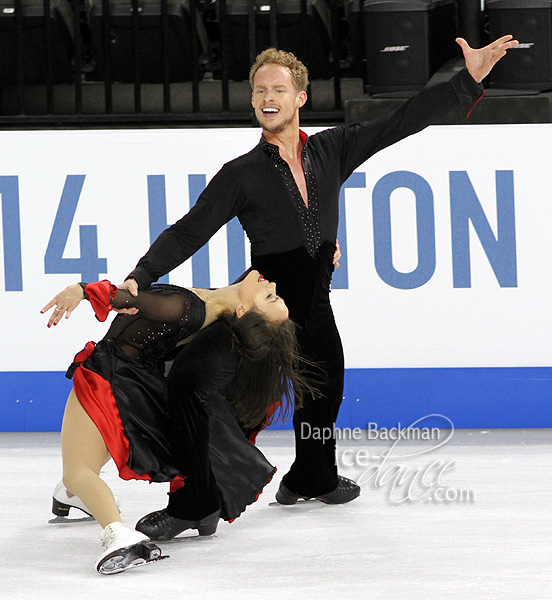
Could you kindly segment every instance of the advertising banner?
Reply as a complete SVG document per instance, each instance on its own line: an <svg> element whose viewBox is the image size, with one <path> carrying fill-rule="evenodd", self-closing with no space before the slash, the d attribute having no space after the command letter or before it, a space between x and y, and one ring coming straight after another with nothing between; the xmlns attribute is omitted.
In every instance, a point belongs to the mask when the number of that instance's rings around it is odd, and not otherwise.
<svg viewBox="0 0 552 600"><path fill-rule="evenodd" d="M345 349L346 383L340 423L367 429L369 423L390 427L434 413L446 415L457 427L552 427L551 393L552 319L550 306L552 239L549 230L552 219L550 154L552 125L434 126L375 155L346 181L341 191L339 238L342 257L333 278L331 299ZM229 129L0 132L1 241L0 246L0 309L3 316L0 343L0 430L57 430L70 384L62 375L75 354L89 340L100 340L108 326L96 321L89 306L83 303L70 319L49 330L39 308L71 282L107 279L120 284L162 230L186 213L211 178L224 163L251 149L259 141L259 129ZM215 287L229 284L249 266L248 240L237 221L232 221L189 261L162 280L184 286Z"/></svg>

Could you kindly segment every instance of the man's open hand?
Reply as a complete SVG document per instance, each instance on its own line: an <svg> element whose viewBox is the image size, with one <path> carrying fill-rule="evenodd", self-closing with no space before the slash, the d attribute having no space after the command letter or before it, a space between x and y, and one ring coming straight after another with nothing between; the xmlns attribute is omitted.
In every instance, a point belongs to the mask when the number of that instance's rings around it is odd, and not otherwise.
<svg viewBox="0 0 552 600"><path fill-rule="evenodd" d="M507 50L517 45L518 41L513 39L513 35L505 35L485 47L478 49L471 48L465 39L461 38L456 38L456 42L461 46L464 56L466 67L468 71L476 82L479 83L488 75L496 63L506 54Z"/></svg>

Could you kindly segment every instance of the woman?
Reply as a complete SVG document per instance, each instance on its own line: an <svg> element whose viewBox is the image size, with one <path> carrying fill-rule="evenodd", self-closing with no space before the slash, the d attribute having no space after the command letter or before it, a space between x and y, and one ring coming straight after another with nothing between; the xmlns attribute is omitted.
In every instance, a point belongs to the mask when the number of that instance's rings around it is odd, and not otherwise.
<svg viewBox="0 0 552 600"><path fill-rule="evenodd" d="M265 280L257 271L250 272L240 283L216 290L192 290L170 286L157 286L135 297L105 281L92 284L73 284L56 296L42 309L42 313L55 306L47 326L57 325L64 315L68 318L83 297L89 299L99 319L104 321L110 309L138 308L137 315L117 315L104 339L96 345L89 342L67 372L74 382L65 410L62 432L63 482L102 526L101 542L106 549L95 564L99 573L114 573L161 558L161 550L144 534L123 526L112 492L99 476L100 469L112 456L122 478L171 482L171 496L179 511L188 510L189 519L173 519L179 532L194 527L203 535L214 534L219 516L232 521L255 499L276 470L244 436L242 428L258 429L258 424L266 422L270 407L282 399L284 413L289 407L292 389L301 390L303 383L299 374L294 332L284 301L276 295L275 285ZM166 406L165 361L173 359L178 348L177 360L186 364L185 378L177 383L183 401ZM182 343L204 328L196 337L181 347ZM208 436L211 428L216 428L216 435ZM57 509L69 510L58 502Z"/></svg>

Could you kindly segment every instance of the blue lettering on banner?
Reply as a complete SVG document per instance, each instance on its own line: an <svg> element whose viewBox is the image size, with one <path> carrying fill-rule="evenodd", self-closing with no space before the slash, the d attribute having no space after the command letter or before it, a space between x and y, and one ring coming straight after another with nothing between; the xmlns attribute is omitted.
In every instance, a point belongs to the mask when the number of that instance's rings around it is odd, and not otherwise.
<svg viewBox="0 0 552 600"><path fill-rule="evenodd" d="M0 194L2 198L3 247L4 259L4 278L6 291L22 291L23 287L22 282L22 259L20 218L19 197L18 176L0 176Z"/></svg>
<svg viewBox="0 0 552 600"><path fill-rule="evenodd" d="M245 235L242 227L237 217L235 217L227 223L227 242L228 264L228 273L229 283L233 283L244 273L246 266L245 243Z"/></svg>
<svg viewBox="0 0 552 600"><path fill-rule="evenodd" d="M365 173L357 173L355 172L345 181L340 190L339 197L339 210L338 237L341 253L341 257L339 261L339 268L335 270L332 279L332 289L348 289L348 251L346 221L345 198L345 190L348 188L366 188L366 178Z"/></svg>
<svg viewBox="0 0 552 600"><path fill-rule="evenodd" d="M463 171L450 171L451 227L452 231L453 283L454 288L471 288L469 222L471 222L496 277L500 287L517 287L516 235L515 228L515 211L513 177L513 171L496 171L497 233L495 237L467 173Z"/></svg>
<svg viewBox="0 0 552 600"><path fill-rule="evenodd" d="M147 175L148 202L149 231L150 241L150 246L155 241L162 231L168 227L167 218L165 180L165 175ZM158 282L168 284L169 282L169 274L159 277Z"/></svg>
<svg viewBox="0 0 552 600"><path fill-rule="evenodd" d="M404 171L396 171L383 176L376 184L373 191L373 207L374 253L376 270L380 278L389 285L398 289L412 289L417 288L427 283L434 273L436 264L434 211L432 190L427 181L415 173ZM393 266L392 251L390 198L393 191L400 188L406 188L411 190L415 193L418 260L417 266L412 272L404 273L399 271Z"/></svg>
<svg viewBox="0 0 552 600"><path fill-rule="evenodd" d="M207 243L192 255L192 276L193 286L197 288L210 288L209 244ZM188 182L190 202L190 209L195 205L200 195L206 187L206 174L188 174Z"/></svg>
<svg viewBox="0 0 552 600"><path fill-rule="evenodd" d="M418 174L406 170L385 174L374 186L372 200L375 268L382 281L397 289L415 289L430 281L436 266L436 242L433 192L428 182ZM496 182L497 231L495 236L468 175L464 170L449 172L450 192L453 288L471 288L470 223L483 249L500 287L517 287L517 267L513 170L495 172ZM98 257L97 225L79 225L80 257L68 258L63 256L74 219L86 175L67 175L44 258L45 274L79 273L83 281L97 280L107 272L107 259ZM0 176L5 291L23 291L19 183L18 176ZM409 189L414 193L416 208L417 266L412 272L400 272L393 266L391 215L391 194L399 188ZM338 238L341 248L340 268L334 273L332 289L348 289L348 247L345 202L346 189L367 187L365 172L351 174L340 190ZM167 226L165 175L147 175L147 185L150 245ZM246 269L246 236L236 217L227 225L227 253L229 282L235 281ZM209 247L206 243L192 258L192 280L195 287L210 287ZM194 206L206 186L206 174L188 174L190 208ZM159 281L169 282L168 274Z"/></svg>
<svg viewBox="0 0 552 600"><path fill-rule="evenodd" d="M93 225L83 225L79 226L80 250L80 258L64 258L63 255L75 214L85 178L85 175L68 175L65 184L44 258L45 274L69 274L80 273L82 281L95 281L99 279L100 273L107 273L107 259L98 257L97 227Z"/></svg>

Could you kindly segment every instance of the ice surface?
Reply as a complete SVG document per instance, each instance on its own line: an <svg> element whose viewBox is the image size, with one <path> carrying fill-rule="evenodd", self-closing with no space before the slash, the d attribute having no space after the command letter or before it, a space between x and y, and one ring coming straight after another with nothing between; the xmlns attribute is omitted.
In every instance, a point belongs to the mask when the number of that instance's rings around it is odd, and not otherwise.
<svg viewBox="0 0 552 600"><path fill-rule="evenodd" d="M221 523L215 537L201 538L185 535L160 546L171 559L113 576L98 576L93 564L100 551L97 522L50 524L51 493L60 476L59 433L0 433L0 455L4 475L0 488L1 524L0 599L135 599L180 598L219 600L248 598L309 599L474 599L552 599L552 466L552 432L548 430L460 430L439 449L436 442L403 441L392 449L390 440L368 440L366 432L339 443L340 473L363 481L361 497L347 505L328 506L316 501L281 507L273 500L279 481L293 460L293 433L273 431L259 435L259 445L279 472L257 502L232 524ZM124 523L132 526L145 513L165 506L168 486L119 480L111 462L103 475L121 499ZM434 496L448 491L451 500L439 501ZM407 478L393 487L393 475ZM431 485L440 471L441 485ZM383 464L385 450L392 450Z"/></svg>

